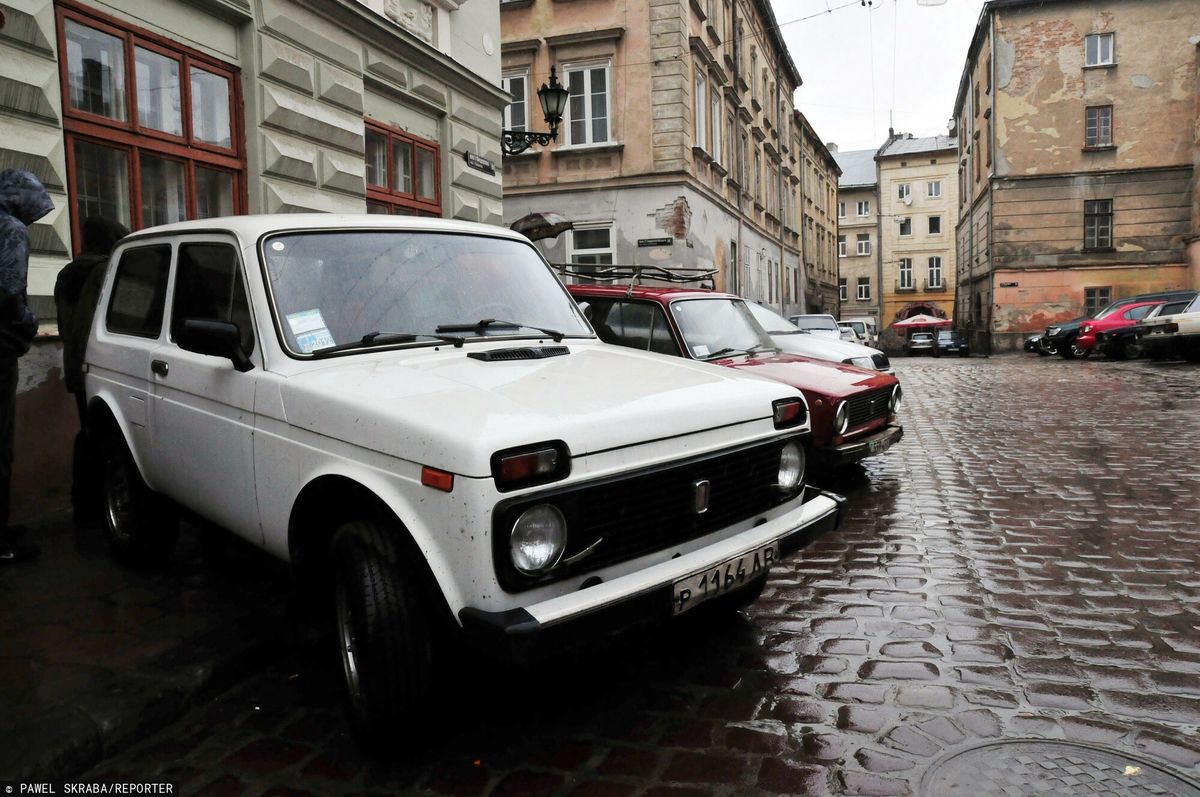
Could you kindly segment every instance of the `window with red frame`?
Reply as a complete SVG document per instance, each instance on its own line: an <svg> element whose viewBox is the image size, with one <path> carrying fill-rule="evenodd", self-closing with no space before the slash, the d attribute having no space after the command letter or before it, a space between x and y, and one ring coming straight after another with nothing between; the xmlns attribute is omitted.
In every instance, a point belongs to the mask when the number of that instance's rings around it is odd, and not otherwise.
<svg viewBox="0 0 1200 797"><path fill-rule="evenodd" d="M367 208L369 213L429 216L441 216L440 175L440 153L437 143L368 121L366 125L366 162Z"/></svg>
<svg viewBox="0 0 1200 797"><path fill-rule="evenodd" d="M57 13L69 194L72 211L73 238L79 248L81 220L94 215L116 220L134 230L159 224L245 212L245 156L242 143L241 107L236 69L169 40L80 7L60 3Z"/></svg>

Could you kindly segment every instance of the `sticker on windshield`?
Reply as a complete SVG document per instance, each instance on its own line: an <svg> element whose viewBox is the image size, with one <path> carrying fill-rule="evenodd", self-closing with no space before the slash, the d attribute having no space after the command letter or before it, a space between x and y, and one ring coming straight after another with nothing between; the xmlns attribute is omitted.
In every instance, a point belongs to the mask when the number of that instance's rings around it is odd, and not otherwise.
<svg viewBox="0 0 1200 797"><path fill-rule="evenodd" d="M335 345L334 339L326 326L319 309L314 309L293 313L286 316L297 346L302 353L309 353L315 350Z"/></svg>
<svg viewBox="0 0 1200 797"><path fill-rule="evenodd" d="M692 346L693 355L699 357L707 356L709 354L710 350L708 346L703 344L697 344Z"/></svg>

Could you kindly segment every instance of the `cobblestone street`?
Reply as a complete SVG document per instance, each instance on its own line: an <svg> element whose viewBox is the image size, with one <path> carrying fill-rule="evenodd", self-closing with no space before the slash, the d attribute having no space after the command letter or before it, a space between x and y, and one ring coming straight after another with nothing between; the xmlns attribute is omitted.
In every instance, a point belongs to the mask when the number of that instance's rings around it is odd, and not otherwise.
<svg viewBox="0 0 1200 797"><path fill-rule="evenodd" d="M575 651L532 671L472 670L445 700L437 718L412 720L428 726L428 747L371 759L349 738L339 703L339 675L332 648L298 641L279 663L83 777L93 779L173 781L187 794L387 794L619 796L781 794L1035 794L1032 767L1056 795L1088 785L1090 753L1109 750L1107 793L1187 795L1200 776L1200 368L1179 363L1066 361L1017 355L992 358L897 359L904 390L904 439L896 448L828 486L850 498L842 526L774 571L762 598L741 616L691 618L651 637L628 638L601 651ZM931 765L1000 739L984 767L970 770L957 788ZM1059 741L1058 745L1020 745L1030 739ZM1002 791L1007 771L1017 790Z"/></svg>

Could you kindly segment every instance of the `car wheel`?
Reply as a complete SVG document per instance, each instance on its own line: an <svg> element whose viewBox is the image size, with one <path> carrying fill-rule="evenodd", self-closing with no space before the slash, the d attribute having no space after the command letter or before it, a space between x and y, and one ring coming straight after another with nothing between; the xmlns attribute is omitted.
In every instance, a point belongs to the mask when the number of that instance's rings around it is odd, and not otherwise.
<svg viewBox="0 0 1200 797"><path fill-rule="evenodd" d="M351 725L361 741L373 746L400 739L415 741L423 726L419 714L428 706L433 679L433 649L431 631L414 575L401 561L389 533L381 524L366 519L343 523L335 533L332 543L336 637Z"/></svg>
<svg viewBox="0 0 1200 797"><path fill-rule="evenodd" d="M108 545L115 559L129 567L153 567L163 565L169 558L178 536L179 520L174 508L167 499L151 491L142 478L128 447L119 432L112 432L101 443L100 459L104 525Z"/></svg>
<svg viewBox="0 0 1200 797"><path fill-rule="evenodd" d="M1075 339L1073 338L1067 341L1057 348L1058 355L1064 359L1075 359L1077 348L1075 345Z"/></svg>
<svg viewBox="0 0 1200 797"><path fill-rule="evenodd" d="M1090 357L1092 350L1083 348L1073 343L1072 343L1070 347L1074 357L1078 359L1086 359Z"/></svg>
<svg viewBox="0 0 1200 797"><path fill-rule="evenodd" d="M960 349L959 354L960 357L964 358L969 357L969 349Z"/></svg>
<svg viewBox="0 0 1200 797"><path fill-rule="evenodd" d="M1137 359L1141 357L1142 353L1142 347L1138 341L1130 341L1124 343L1119 346L1119 350L1123 359Z"/></svg>

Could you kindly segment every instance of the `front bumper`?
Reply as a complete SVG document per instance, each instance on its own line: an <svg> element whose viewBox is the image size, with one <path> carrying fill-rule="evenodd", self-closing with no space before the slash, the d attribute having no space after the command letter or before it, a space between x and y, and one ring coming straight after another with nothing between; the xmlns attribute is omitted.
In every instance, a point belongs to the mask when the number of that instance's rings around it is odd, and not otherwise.
<svg viewBox="0 0 1200 797"><path fill-rule="evenodd" d="M904 429L898 425L890 425L871 435L842 445L825 449L817 452L818 460L827 465L844 465L853 463L870 456L881 453L902 439Z"/></svg>
<svg viewBox="0 0 1200 797"><path fill-rule="evenodd" d="M675 582L777 540L782 558L794 553L839 525L844 497L807 486L809 494L817 493L795 512L665 562L526 607L496 613L468 607L458 613L467 643L487 654L509 661L527 661L569 645L600 641L618 632L667 620L673 616L673 586Z"/></svg>

